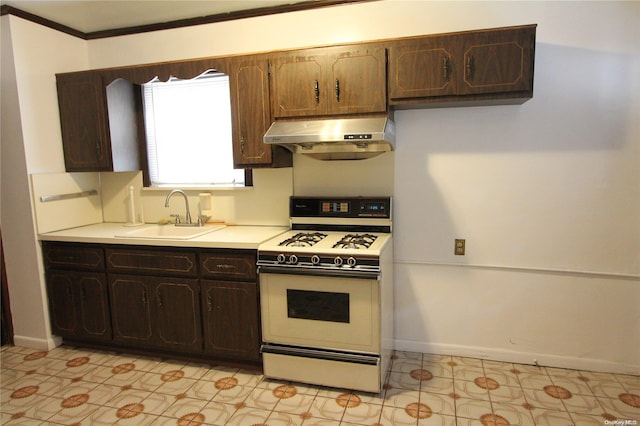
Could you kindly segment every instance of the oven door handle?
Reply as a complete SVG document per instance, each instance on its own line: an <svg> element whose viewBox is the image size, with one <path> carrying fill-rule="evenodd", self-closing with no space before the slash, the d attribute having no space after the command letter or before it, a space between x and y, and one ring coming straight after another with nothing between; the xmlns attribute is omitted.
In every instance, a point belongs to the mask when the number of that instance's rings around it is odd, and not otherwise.
<svg viewBox="0 0 640 426"><path fill-rule="evenodd" d="M261 347L261 352L275 354L319 359L333 361L348 362L352 363L377 366L380 362L380 357L377 355L372 355L352 353L340 352L316 349L278 345L265 343Z"/></svg>
<svg viewBox="0 0 640 426"><path fill-rule="evenodd" d="M339 278L350 278L376 280L380 280L380 271L374 271L350 270L312 268L308 268L293 266L258 266L258 273L263 274L282 274L297 275Z"/></svg>

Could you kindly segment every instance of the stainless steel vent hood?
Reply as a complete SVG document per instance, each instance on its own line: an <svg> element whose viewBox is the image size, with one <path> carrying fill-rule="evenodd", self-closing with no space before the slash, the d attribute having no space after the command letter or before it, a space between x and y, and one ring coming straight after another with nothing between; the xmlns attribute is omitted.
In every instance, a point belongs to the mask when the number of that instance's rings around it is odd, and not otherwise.
<svg viewBox="0 0 640 426"><path fill-rule="evenodd" d="M369 158L394 149L395 141L395 126L392 120L386 117L370 117L284 121L275 121L264 135L264 143L282 145L294 153L307 155L322 160L352 160Z"/></svg>

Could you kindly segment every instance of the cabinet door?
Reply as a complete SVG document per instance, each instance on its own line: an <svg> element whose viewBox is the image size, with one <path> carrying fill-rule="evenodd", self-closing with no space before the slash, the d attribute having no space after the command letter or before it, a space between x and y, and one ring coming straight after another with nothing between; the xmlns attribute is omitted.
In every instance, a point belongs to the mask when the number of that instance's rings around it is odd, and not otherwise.
<svg viewBox="0 0 640 426"><path fill-rule="evenodd" d="M199 286L196 279L154 278L149 278L153 283L153 293L155 308L154 318L158 345L164 349L197 353L202 351L202 334Z"/></svg>
<svg viewBox="0 0 640 426"><path fill-rule="evenodd" d="M57 335L75 340L109 340L111 336L110 316L106 282L106 277L103 273L66 271L51 270L47 271L47 283L52 330Z"/></svg>
<svg viewBox="0 0 640 426"><path fill-rule="evenodd" d="M271 62L273 110L274 117L294 117L326 114L329 97L323 78L325 56L317 52L302 51L298 54L294 53L275 57Z"/></svg>
<svg viewBox="0 0 640 426"><path fill-rule="evenodd" d="M112 170L109 129L107 113L106 91L100 74L91 72L57 75L58 97L66 172L87 171Z"/></svg>
<svg viewBox="0 0 640 426"><path fill-rule="evenodd" d="M456 44L453 37L430 37L422 39L398 42L389 47L389 99L406 99L453 95L456 91L456 85L453 76Z"/></svg>
<svg viewBox="0 0 640 426"><path fill-rule="evenodd" d="M78 306L76 311L78 316L79 330L79 335L85 338L95 340L110 340L112 336L107 284L105 273L78 273L76 282Z"/></svg>
<svg viewBox="0 0 640 426"><path fill-rule="evenodd" d="M338 114L385 112L387 108L386 99L386 49L382 47L371 48L363 47L359 48L346 48L332 49L328 58L327 70L328 74L325 78L325 91L329 100L329 114Z"/></svg>
<svg viewBox="0 0 640 426"><path fill-rule="evenodd" d="M114 341L125 344L146 347L153 346L154 342L150 301L152 294L145 276L109 275L109 287L111 303L111 310Z"/></svg>
<svg viewBox="0 0 640 426"><path fill-rule="evenodd" d="M462 78L459 89L460 95L473 94L519 92L533 92L533 63L535 36L535 26L526 28L498 30L479 32L466 35L463 42L463 51L460 66L465 67L461 73Z"/></svg>
<svg viewBox="0 0 640 426"><path fill-rule="evenodd" d="M65 271L47 271L47 285L49 301L49 308L52 330L54 334L64 337L76 336L78 327L76 315L74 291L73 284L74 280L74 276L73 272Z"/></svg>
<svg viewBox="0 0 640 426"><path fill-rule="evenodd" d="M231 62L229 69L233 135L232 133L234 166L238 168L248 165L263 164L272 164L272 147L263 143L263 137L271 123L269 95L268 63L266 59L244 59L240 58Z"/></svg>
<svg viewBox="0 0 640 426"><path fill-rule="evenodd" d="M202 280L203 304L204 317L205 352L222 358L255 361L260 359L259 347L261 342L258 309L258 292L256 283Z"/></svg>

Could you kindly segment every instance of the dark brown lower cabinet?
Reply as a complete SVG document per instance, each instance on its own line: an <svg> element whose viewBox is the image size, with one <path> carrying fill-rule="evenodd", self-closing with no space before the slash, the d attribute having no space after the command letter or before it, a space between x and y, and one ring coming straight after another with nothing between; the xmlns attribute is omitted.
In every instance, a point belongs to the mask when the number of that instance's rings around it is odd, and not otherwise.
<svg viewBox="0 0 640 426"><path fill-rule="evenodd" d="M261 341L259 315L259 304L255 250L189 248L123 245L107 245L44 241L43 246L52 330L66 341L111 349L118 347L154 354L178 355L189 358L229 362L251 366L259 365L261 358L259 350Z"/></svg>
<svg viewBox="0 0 640 426"><path fill-rule="evenodd" d="M55 270L50 270L47 274L47 281L52 331L64 338L97 341L111 340L111 326L106 278L105 273Z"/></svg>
<svg viewBox="0 0 640 426"><path fill-rule="evenodd" d="M126 345L133 345L140 348L157 348L169 351L176 351L197 354L202 352L202 335L199 287L197 279L110 274L109 279L114 336L114 341Z"/></svg>
<svg viewBox="0 0 640 426"><path fill-rule="evenodd" d="M256 282L240 282L201 280L202 291L204 339L205 353L223 358L237 360L256 361L260 360L260 345L258 295Z"/></svg>

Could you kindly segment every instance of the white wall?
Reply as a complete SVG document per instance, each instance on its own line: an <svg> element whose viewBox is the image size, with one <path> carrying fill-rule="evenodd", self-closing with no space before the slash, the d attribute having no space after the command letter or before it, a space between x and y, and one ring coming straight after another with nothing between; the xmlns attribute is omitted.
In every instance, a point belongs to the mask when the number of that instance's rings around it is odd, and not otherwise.
<svg viewBox="0 0 640 426"><path fill-rule="evenodd" d="M87 42L90 68L170 60L534 23L538 23L534 99L520 106L436 109L396 112L397 146L392 171L394 184L396 267L396 342L398 349L422 350L518 361L614 371L639 372L640 274L640 129L634 118L640 116L640 72L637 20L640 2L443 2L387 0ZM293 186L299 195L307 191L348 192L350 186L334 178L337 168L326 162L326 170L296 158ZM454 238L467 238L467 256L458 258L452 255ZM47 149L44 141L28 140L27 162L31 167L38 148ZM57 169L62 151L42 161ZM45 92L42 102L56 104L52 93ZM29 54L30 50L21 39L12 43ZM328 184L322 188L314 187L313 177ZM48 112L41 110L45 123L52 119ZM375 181L381 190L388 190L388 184ZM35 131L30 123L25 135Z"/></svg>
<svg viewBox="0 0 640 426"><path fill-rule="evenodd" d="M56 345L50 332L40 250L37 239L28 174L35 171L44 172L64 168L61 144L54 73L87 66L86 46L83 41L5 14L2 18L2 181L1 223L14 332L15 343L42 349L50 349Z"/></svg>

